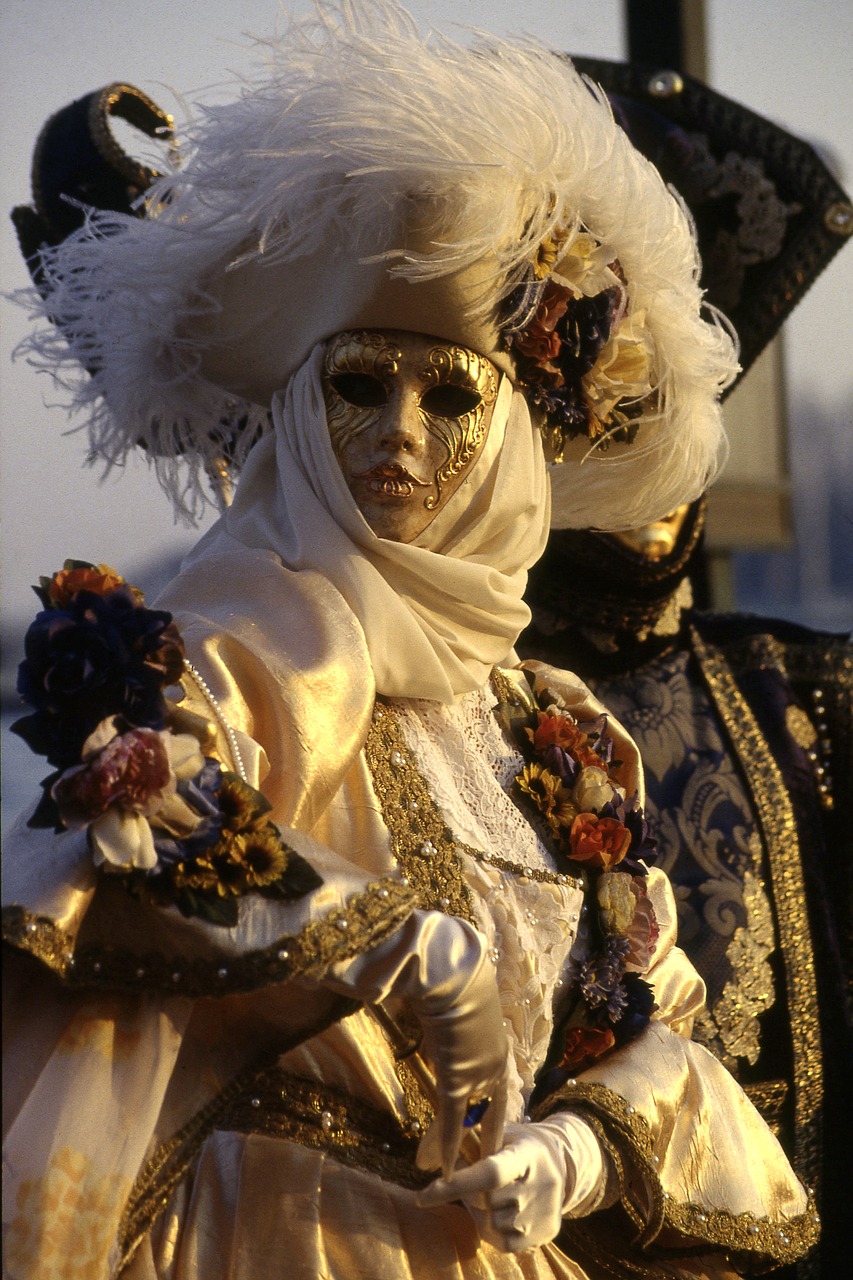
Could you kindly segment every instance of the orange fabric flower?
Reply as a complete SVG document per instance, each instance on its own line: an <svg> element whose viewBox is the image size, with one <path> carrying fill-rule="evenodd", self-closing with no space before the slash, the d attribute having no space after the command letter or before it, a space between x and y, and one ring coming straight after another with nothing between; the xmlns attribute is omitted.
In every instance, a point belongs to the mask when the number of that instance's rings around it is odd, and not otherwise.
<svg viewBox="0 0 853 1280"><path fill-rule="evenodd" d="M101 596L126 584L125 579L105 563L95 567L82 567L60 570L54 574L47 588L48 597L52 605L58 608L65 608L80 591L87 591Z"/></svg>
<svg viewBox="0 0 853 1280"><path fill-rule="evenodd" d="M541 752L551 746L557 746L570 753L581 765L603 767L603 760L588 747L589 736L566 716L540 711L537 714L539 723L535 730L526 730L536 751Z"/></svg>
<svg viewBox="0 0 853 1280"><path fill-rule="evenodd" d="M564 1054L558 1066L570 1070L577 1070L607 1053L615 1044L615 1035L609 1028L591 1027L576 1027L569 1030L566 1036Z"/></svg>
<svg viewBox="0 0 853 1280"><path fill-rule="evenodd" d="M568 289L549 281L545 289L534 318L523 332L516 334L514 341L515 348L523 355L538 362L542 367L546 366L556 374L558 370L547 363L557 357L562 345L562 340L555 331L558 323L565 314L571 294Z"/></svg>
<svg viewBox="0 0 853 1280"><path fill-rule="evenodd" d="M570 834L571 858L607 870L618 864L624 857L630 845L630 833L622 823L612 818L601 818L589 812L578 814L573 823Z"/></svg>

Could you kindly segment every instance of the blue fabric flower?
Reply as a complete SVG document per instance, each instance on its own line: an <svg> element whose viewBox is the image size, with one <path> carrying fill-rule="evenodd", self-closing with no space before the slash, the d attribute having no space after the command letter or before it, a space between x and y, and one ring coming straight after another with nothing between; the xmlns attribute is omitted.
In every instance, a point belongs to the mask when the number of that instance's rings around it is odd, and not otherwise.
<svg viewBox="0 0 853 1280"><path fill-rule="evenodd" d="M192 859L217 842L222 834L223 818L217 797L222 775L222 768L218 761L207 759L204 768L195 778L178 783L178 792L196 812L202 815L202 820L191 834L179 840L154 830L154 846L161 863L174 863Z"/></svg>
<svg viewBox="0 0 853 1280"><path fill-rule="evenodd" d="M80 762L84 742L102 720L119 714L133 727L165 728L166 709L162 689L181 675L183 647L169 612L141 608L128 588L122 587L102 596L82 590L66 608L41 610L25 635L25 658L19 667L17 691L35 711L12 727L37 752L62 769Z"/></svg>
<svg viewBox="0 0 853 1280"><path fill-rule="evenodd" d="M555 744L547 747L539 754L542 762L548 769L562 780L565 785L571 787L576 779L581 767L578 761L574 760L570 753L560 746Z"/></svg>
<svg viewBox="0 0 853 1280"><path fill-rule="evenodd" d="M620 1016L612 1021L612 1026L618 1045L626 1043L639 1034L649 1022L651 1015L657 1007L652 986L637 973L630 972L623 975L622 984L624 1002Z"/></svg>
<svg viewBox="0 0 853 1280"><path fill-rule="evenodd" d="M586 1004L592 1010L604 1005L609 1020L613 1021L620 1016L627 1003L627 997L622 987L625 959L630 948L628 939L616 934L607 935L600 947L576 967L575 976Z"/></svg>

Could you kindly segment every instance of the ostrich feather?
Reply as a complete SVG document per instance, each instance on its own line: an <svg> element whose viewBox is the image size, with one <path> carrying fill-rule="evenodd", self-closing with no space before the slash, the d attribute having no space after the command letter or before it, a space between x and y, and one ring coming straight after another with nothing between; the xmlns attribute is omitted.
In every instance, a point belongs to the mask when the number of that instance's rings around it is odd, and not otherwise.
<svg viewBox="0 0 853 1280"><path fill-rule="evenodd" d="M69 408L87 417L91 451L113 463L143 440L178 510L192 518L203 498L205 473L222 453L223 437L239 419L236 466L267 423L267 406L238 401L202 373L205 328L221 307L208 282L250 261L278 268L308 257L322 247L385 266L389 274L415 282L432 280L488 259L495 265L471 309L491 312L523 278L542 240L559 228L588 229L618 257L628 283L629 306L646 312L653 345L657 410L644 420L634 444L577 451L553 471L555 524L615 528L640 524L699 494L715 475L726 451L717 399L738 370L733 342L721 319L703 315L697 251L689 217L650 163L635 150L615 122L603 92L578 74L568 59L528 39L509 41L478 34L467 47L435 32L424 36L396 0L317 0L312 16L292 22L280 39L257 42L259 67L231 104L204 109L189 135L191 155L185 167L160 179L147 195L143 218L93 212L84 228L42 258L48 290L46 301L27 295L44 323L23 345L31 361L51 371L69 395ZM429 251L416 252L399 243L399 210L414 204L426 228Z"/></svg>

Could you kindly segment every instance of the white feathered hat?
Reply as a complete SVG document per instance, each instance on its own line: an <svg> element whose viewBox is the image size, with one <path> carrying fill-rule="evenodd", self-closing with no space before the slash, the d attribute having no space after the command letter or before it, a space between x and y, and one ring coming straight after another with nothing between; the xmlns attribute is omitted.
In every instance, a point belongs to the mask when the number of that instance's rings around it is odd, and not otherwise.
<svg viewBox="0 0 853 1280"><path fill-rule="evenodd" d="M427 333L478 349L523 384L544 414L565 458L552 469L555 525L634 527L698 495L715 475L725 451L717 397L738 371L732 339L716 317L703 318L697 252L689 219L651 164L634 149L613 118L603 92L580 76L567 58L534 43L478 38L469 48L435 34L424 37L396 0L318 0L313 17L293 22L282 38L262 44L263 69L232 104L207 110L191 134L191 160L150 188L144 218L104 213L44 257L46 326L28 340L29 353L74 392L71 407L88 415L92 451L112 461L144 442L179 510L196 511L206 474L227 453L238 468L259 431L267 429L269 400L319 341L349 327L394 328Z"/></svg>

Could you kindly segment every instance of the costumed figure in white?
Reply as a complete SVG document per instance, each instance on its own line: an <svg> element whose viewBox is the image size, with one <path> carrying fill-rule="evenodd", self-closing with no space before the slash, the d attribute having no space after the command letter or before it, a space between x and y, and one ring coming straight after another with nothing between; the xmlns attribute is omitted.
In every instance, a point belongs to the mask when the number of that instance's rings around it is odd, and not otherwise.
<svg viewBox="0 0 853 1280"><path fill-rule="evenodd" d="M114 1277L136 1280L371 1280L630 1276L721 1277L802 1255L817 1235L812 1205L772 1135L726 1071L689 1037L703 985L676 946L672 895L644 837L640 762L630 739L571 674L514 658L527 571L542 553L550 525L631 528L703 492L725 452L716 397L738 367L725 324L702 316L695 245L684 210L614 122L604 97L563 58L529 42L426 40L392 0L326 4L266 48L262 75L198 123L190 161L151 188L144 218L103 214L43 258L46 324L30 351L73 389L97 454L115 460L144 440L180 510L196 510L205 477L227 465L240 474L234 498L153 609L108 569L72 565L41 585L45 607L29 636L20 689L34 711L18 729L54 766L42 803L5 840L4 934L11 947L7 1019L6 1268L13 1280Z"/></svg>

